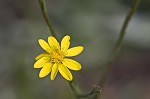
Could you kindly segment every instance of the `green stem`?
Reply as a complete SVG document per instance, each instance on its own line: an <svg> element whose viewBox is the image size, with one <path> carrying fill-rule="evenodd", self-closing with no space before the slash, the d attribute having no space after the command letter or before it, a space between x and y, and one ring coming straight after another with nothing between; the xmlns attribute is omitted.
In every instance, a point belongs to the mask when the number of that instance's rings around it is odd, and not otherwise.
<svg viewBox="0 0 150 99"><path fill-rule="evenodd" d="M132 17L136 11L139 5L141 0L136 0L133 6L129 11L126 17L120 32L119 35L119 37L114 48L111 56L109 61L107 63L105 67L106 67L106 71L105 69L106 72L105 72L103 77L99 80L98 85L102 86L101 87L102 89L106 80L109 75L113 62L114 63L118 56L123 42L124 37L126 32L125 32ZM97 99L98 97L98 95L96 95L94 99Z"/></svg>
<svg viewBox="0 0 150 99"><path fill-rule="evenodd" d="M45 0L39 0L39 2L43 16L47 25L52 36L56 37L54 30L52 27L51 22L48 16L46 5Z"/></svg>
<svg viewBox="0 0 150 99"><path fill-rule="evenodd" d="M69 81L70 88L71 88L74 94L77 99L81 99L79 98L83 96L83 97L87 97L79 94L82 92L80 91L79 86L78 87L75 81L76 80L71 80L73 81Z"/></svg>
<svg viewBox="0 0 150 99"><path fill-rule="evenodd" d="M50 19L49 19L47 11L46 6L45 0L39 0L39 2L43 16L48 27L50 32L52 33L50 34L56 38L56 36L51 24ZM75 80L73 80L69 82L69 84L71 88L77 99L83 98L87 98L91 95L97 92L95 90L97 88L93 89L94 91L93 91L89 94L82 94L79 87L76 83Z"/></svg>
<svg viewBox="0 0 150 99"><path fill-rule="evenodd" d="M76 83L75 80L73 80L69 82L70 88L71 88L73 92L76 97L76 99L80 99L84 98L88 99L93 96L100 93L101 92L101 88L99 86L95 86L93 90L89 93L83 94L79 87Z"/></svg>

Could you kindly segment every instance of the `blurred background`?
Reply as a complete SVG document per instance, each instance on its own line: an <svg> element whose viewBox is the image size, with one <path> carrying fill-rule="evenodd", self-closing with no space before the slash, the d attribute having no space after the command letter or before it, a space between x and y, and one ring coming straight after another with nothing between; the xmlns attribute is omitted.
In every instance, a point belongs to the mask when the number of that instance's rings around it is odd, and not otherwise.
<svg viewBox="0 0 150 99"><path fill-rule="evenodd" d="M37 0L0 0L0 99L75 99L67 81L58 74L55 80L51 81L48 76L42 79L41 80L38 76L40 69L34 69L33 65L35 61L34 59L39 53L43 52L42 48L38 45L38 39L41 38L47 40L47 37L50 35L48 29L44 20L42 16L40 8ZM79 72L72 71L74 77L85 93L91 91L97 83L104 71L105 65L108 60L118 36L118 34L123 23L125 17L128 11L133 4L133 0L64 0L46 0L49 15L53 24L53 26L59 38L59 41L67 34L71 36L71 46L83 45L85 49L83 53L73 59L75 59L81 63L83 68ZM137 12L132 19L128 28L126 34L121 52L117 60L113 65L111 72L107 80L103 89L103 94L101 99L150 99L150 0L142 0L140 7Z"/></svg>

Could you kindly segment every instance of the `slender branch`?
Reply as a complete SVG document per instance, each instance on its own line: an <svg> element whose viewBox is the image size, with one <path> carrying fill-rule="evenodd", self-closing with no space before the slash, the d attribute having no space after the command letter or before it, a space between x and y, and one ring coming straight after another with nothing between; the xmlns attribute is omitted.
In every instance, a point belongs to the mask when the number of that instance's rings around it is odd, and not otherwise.
<svg viewBox="0 0 150 99"><path fill-rule="evenodd" d="M73 80L69 82L70 87L72 90L77 99L81 99L84 98L88 99L93 96L100 93L101 92L101 88L99 86L95 86L93 90L89 93L83 94L79 88L80 87L76 84L75 80Z"/></svg>
<svg viewBox="0 0 150 99"><path fill-rule="evenodd" d="M56 39L56 36L51 24L50 19L48 17L48 13L47 12L45 0L39 0L39 2L43 16L48 27L50 32L51 32L52 36L54 36ZM81 94L80 88L79 87L76 83L75 80L73 80L69 82L69 84L71 88L77 99L84 98L86 98L90 95L94 94L94 91L91 92L93 93L87 94Z"/></svg>
<svg viewBox="0 0 150 99"><path fill-rule="evenodd" d="M79 90L79 88L76 83L75 80L73 80L69 82L70 87L72 90L74 94L77 99L83 98L87 98L85 97L87 96L79 94L82 92Z"/></svg>
<svg viewBox="0 0 150 99"><path fill-rule="evenodd" d="M52 27L51 22L48 16L46 5L45 0L39 0L39 2L43 16L47 25L52 36L56 37L54 30Z"/></svg>
<svg viewBox="0 0 150 99"><path fill-rule="evenodd" d="M106 70L105 71L107 72L105 72L103 77L99 80L98 85L102 86L101 87L102 89L106 80L109 75L110 71L112 67L113 62L114 63L118 56L123 42L124 36L125 36L126 30L130 21L132 17L136 11L139 5L141 0L136 0L133 6L129 11L126 17L120 32L119 35L119 37L114 48L111 56L109 61L107 62L106 66ZM96 95L94 99L97 99L98 97L98 95Z"/></svg>

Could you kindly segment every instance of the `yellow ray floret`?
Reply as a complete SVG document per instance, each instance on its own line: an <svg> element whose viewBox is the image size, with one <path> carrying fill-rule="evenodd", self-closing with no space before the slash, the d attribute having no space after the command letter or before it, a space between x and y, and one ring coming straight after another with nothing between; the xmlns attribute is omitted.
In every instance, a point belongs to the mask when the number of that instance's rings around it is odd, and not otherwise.
<svg viewBox="0 0 150 99"><path fill-rule="evenodd" d="M73 78L71 72L70 73L69 69L74 70L80 70L81 68L81 64L74 60L65 57L70 57L75 56L79 54L83 51L83 47L82 46L72 47L74 48L69 48L70 44L70 36L66 35L62 40L60 45L59 42L53 36L49 36L48 39L48 43L42 39L40 39L38 40L39 44L45 51L45 52L39 55L35 58L36 61L34 65L34 68L42 68L39 74L39 77L42 78L50 74L50 79L53 80L54 80L58 72L67 80L71 81Z"/></svg>

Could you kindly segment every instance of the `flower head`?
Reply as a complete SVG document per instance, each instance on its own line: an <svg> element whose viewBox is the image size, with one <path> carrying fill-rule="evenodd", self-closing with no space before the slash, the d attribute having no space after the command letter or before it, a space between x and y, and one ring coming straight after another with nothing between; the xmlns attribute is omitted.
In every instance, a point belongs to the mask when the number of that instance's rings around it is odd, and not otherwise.
<svg viewBox="0 0 150 99"><path fill-rule="evenodd" d="M70 81L73 79L71 72L70 73L69 69L74 70L80 70L81 68L81 64L76 61L65 57L70 57L75 56L79 54L83 51L83 47L82 46L72 47L74 48L69 48L70 44L70 36L66 35L62 40L60 45L59 43L53 36L49 36L48 39L48 43L42 39L39 39L38 41L40 45L45 51L45 52L39 55L35 58L36 61L34 65L34 68L43 68L40 70L39 77L41 78L47 76L49 73L50 75L50 79L53 80L56 76L58 72L59 71L62 76L66 79Z"/></svg>

